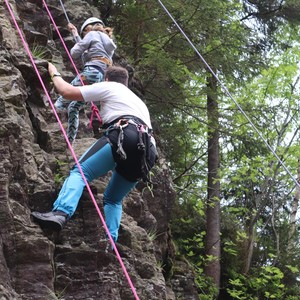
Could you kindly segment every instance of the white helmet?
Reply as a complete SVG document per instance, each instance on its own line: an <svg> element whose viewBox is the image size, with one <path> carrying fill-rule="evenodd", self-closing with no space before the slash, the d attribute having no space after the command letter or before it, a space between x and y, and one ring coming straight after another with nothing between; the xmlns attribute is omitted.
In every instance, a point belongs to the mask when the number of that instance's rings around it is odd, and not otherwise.
<svg viewBox="0 0 300 300"><path fill-rule="evenodd" d="M82 35L82 33L86 26L96 23L99 23L103 25L104 26L105 26L102 20L99 19L95 17L90 17L92 18L89 18L85 21L81 27L80 31L80 35Z"/></svg>

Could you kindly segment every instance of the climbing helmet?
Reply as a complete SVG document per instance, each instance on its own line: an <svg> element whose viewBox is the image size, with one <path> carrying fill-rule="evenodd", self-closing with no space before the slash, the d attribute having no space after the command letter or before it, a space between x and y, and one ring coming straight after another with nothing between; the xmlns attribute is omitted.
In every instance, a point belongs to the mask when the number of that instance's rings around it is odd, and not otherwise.
<svg viewBox="0 0 300 300"><path fill-rule="evenodd" d="M81 36L86 26L91 25L97 23L99 23L103 25L104 26L105 26L103 22L103 21L98 18L94 17L90 17L92 18L88 18L82 25L80 30L80 34Z"/></svg>

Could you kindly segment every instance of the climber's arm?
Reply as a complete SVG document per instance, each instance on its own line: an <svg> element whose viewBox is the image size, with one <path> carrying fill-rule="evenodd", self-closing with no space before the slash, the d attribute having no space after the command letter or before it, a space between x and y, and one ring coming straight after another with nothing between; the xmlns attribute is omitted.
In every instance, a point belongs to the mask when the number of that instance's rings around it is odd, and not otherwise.
<svg viewBox="0 0 300 300"><path fill-rule="evenodd" d="M73 86L65 81L58 72L56 68L52 63L48 63L48 71L54 84L56 91L67 100L78 101L82 101L84 100L79 88L74 86Z"/></svg>

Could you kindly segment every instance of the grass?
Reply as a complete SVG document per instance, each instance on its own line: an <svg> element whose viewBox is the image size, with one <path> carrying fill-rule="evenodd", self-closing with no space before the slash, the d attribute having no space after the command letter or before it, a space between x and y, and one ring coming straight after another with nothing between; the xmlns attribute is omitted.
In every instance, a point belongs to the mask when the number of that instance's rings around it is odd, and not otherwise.
<svg viewBox="0 0 300 300"><path fill-rule="evenodd" d="M147 235L150 241L153 242L157 237L157 233L156 229L151 229L147 230Z"/></svg>
<svg viewBox="0 0 300 300"><path fill-rule="evenodd" d="M34 57L38 59L45 59L47 54L47 49L46 47L34 44L31 50L31 52L33 56Z"/></svg>

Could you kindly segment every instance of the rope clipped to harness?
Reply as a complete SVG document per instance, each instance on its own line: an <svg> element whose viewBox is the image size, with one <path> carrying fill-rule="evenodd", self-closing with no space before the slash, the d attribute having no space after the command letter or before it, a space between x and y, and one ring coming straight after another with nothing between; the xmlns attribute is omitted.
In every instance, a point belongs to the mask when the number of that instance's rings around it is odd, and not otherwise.
<svg viewBox="0 0 300 300"><path fill-rule="evenodd" d="M102 124L102 120L99 114L99 111L97 106L93 103L91 105L92 114L91 112L90 121L89 128L90 128L94 127L92 125L95 118L96 115L98 121L100 122L99 126L100 128Z"/></svg>

